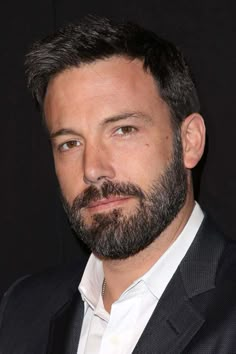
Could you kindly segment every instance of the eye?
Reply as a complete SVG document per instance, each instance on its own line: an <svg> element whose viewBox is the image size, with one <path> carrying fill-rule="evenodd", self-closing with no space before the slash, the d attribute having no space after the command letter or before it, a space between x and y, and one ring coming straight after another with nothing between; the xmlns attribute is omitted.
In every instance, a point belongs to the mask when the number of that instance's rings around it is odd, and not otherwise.
<svg viewBox="0 0 236 354"><path fill-rule="evenodd" d="M124 126L119 128L118 128L115 133L117 135L128 135L134 133L136 130L137 129L132 126Z"/></svg>
<svg viewBox="0 0 236 354"><path fill-rule="evenodd" d="M71 140L66 142L65 142L59 145L59 151L61 151L62 152L67 151L80 146L81 145L80 141L76 140Z"/></svg>

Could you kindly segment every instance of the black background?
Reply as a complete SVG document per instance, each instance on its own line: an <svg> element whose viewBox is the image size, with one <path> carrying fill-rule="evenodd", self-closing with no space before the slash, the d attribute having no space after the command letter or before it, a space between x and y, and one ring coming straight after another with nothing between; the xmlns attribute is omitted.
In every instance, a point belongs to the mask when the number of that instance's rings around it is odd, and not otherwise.
<svg viewBox="0 0 236 354"><path fill-rule="evenodd" d="M236 170L235 163L236 123L235 92L236 70L236 1L210 1L138 0L113 2L106 0L93 1L65 0L41 1L5 1L1 3L0 40L0 95L1 109L0 188L1 186L0 295L18 277L24 274L40 271L46 267L62 263L79 256L82 251L80 246L71 232L59 200L57 184L54 173L50 147L42 126L40 117L34 108L30 95L26 89L23 63L25 54L32 42L51 32L65 22L76 20L88 14L104 15L119 20L132 20L141 24L174 42L183 50L193 70L208 131L208 150L203 162L195 172L195 183L198 200L228 237L236 238L236 226L234 214L234 200L236 196Z"/></svg>

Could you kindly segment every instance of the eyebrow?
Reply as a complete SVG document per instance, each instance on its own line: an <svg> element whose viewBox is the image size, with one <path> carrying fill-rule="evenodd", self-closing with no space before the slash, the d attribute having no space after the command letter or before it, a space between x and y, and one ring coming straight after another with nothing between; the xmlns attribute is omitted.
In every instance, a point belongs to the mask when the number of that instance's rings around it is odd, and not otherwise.
<svg viewBox="0 0 236 354"><path fill-rule="evenodd" d="M64 129L61 129L55 132L51 133L50 132L49 138L52 139L53 139L59 136L70 135L79 135L78 132L73 129L68 128L68 129L66 128L62 128Z"/></svg>
<svg viewBox="0 0 236 354"><path fill-rule="evenodd" d="M134 118L144 120L150 123L152 121L150 116L147 115L141 112L127 112L105 118L99 125L102 126L104 126L113 123L130 118ZM53 139L59 136L70 135L80 135L76 130L69 128L62 128L55 132L52 132L50 135L50 139Z"/></svg>
<svg viewBox="0 0 236 354"><path fill-rule="evenodd" d="M113 123L118 121L123 120L130 118L135 118L145 120L150 122L151 121L151 117L141 112L126 112L124 113L110 117L103 119L105 120L101 122L101 125L106 125L110 123Z"/></svg>

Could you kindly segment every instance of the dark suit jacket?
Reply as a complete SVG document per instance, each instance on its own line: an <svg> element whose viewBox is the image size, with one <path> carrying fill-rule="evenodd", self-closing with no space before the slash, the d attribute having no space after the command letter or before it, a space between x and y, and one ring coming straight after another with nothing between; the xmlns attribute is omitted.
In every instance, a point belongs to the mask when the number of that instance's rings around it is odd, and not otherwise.
<svg viewBox="0 0 236 354"><path fill-rule="evenodd" d="M133 354L176 354L180 353L191 354L231 354L236 353L236 242L226 241L223 237L207 219L205 218L194 241L162 296L134 350ZM83 272L80 262L61 269L51 270L43 274L25 278L8 291L4 298L1 309L0 322L0 354L76 354L83 315L83 304L77 289Z"/></svg>

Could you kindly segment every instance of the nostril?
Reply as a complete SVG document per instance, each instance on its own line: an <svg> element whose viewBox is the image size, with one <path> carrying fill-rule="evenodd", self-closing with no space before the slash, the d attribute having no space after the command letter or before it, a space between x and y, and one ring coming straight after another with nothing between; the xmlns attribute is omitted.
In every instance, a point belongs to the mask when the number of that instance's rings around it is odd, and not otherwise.
<svg viewBox="0 0 236 354"><path fill-rule="evenodd" d="M102 176L98 177L98 179L99 181L103 179L106 179L108 177L106 176Z"/></svg>

